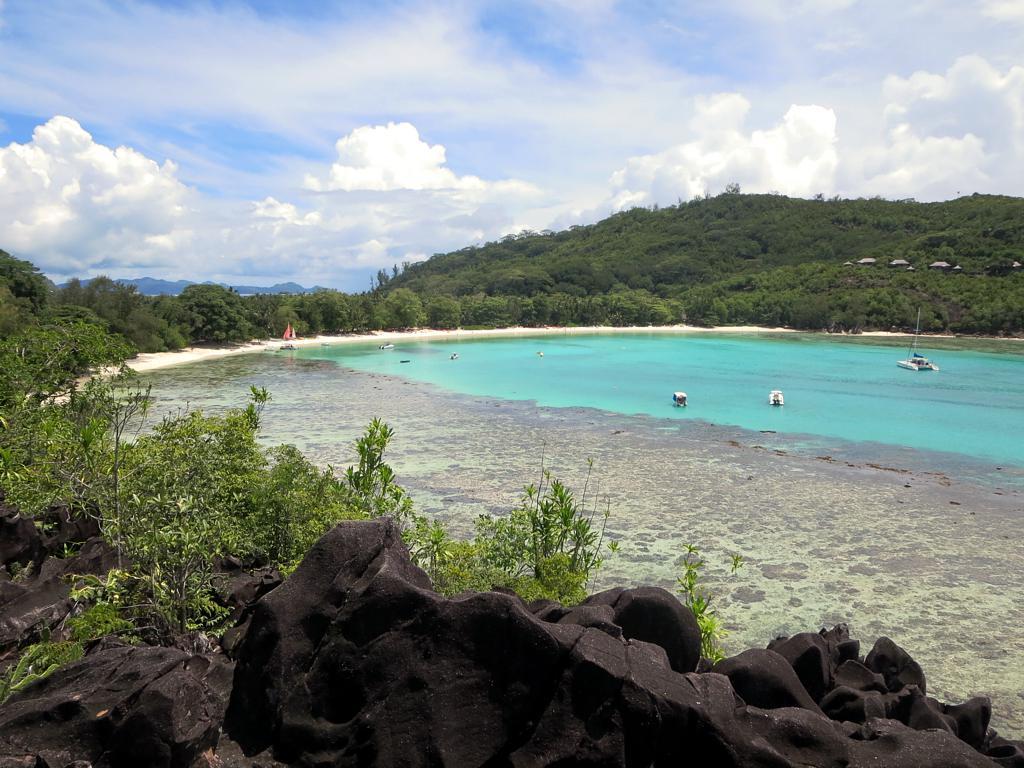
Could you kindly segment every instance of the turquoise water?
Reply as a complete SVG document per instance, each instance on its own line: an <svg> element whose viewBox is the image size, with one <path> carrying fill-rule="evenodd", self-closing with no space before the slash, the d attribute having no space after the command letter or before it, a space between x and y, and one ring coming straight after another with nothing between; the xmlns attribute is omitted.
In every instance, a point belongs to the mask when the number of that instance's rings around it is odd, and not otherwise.
<svg viewBox="0 0 1024 768"><path fill-rule="evenodd" d="M798 334L773 336L632 334L628 335L583 335L432 342L403 342L387 352L368 345L307 348L292 354L302 357L331 360L347 367L427 382L460 393L535 402L544 407L589 407L622 414L642 414L670 419L693 420L775 433L806 442L809 451L828 450L828 438L958 454L986 462L1024 466L1024 356L949 349L931 355L942 371L917 372L900 369L895 362L906 356L906 349ZM786 405L780 409L766 405L771 389L784 390ZM687 391L690 405L684 409L671 406L671 392Z"/></svg>
<svg viewBox="0 0 1024 768"><path fill-rule="evenodd" d="M929 693L949 702L984 693L994 700L993 726L1005 735L1024 735L1024 634L1019 632L1020 597L1024 592L1024 468L956 453L968 440L949 436L951 423L980 443L985 428L1008 439L999 444L1018 457L1012 438L1020 431L1020 361L1011 355L945 351L933 355L943 368L937 375L900 371L894 363L906 349L811 338L642 336L540 338L406 345L385 353L371 345L308 348L297 353L257 353L162 369L143 376L157 399L150 419L196 407L212 414L245 402L250 385L268 387L273 397L262 417L265 444L292 443L317 463L342 469L356 459L353 444L371 418L383 417L396 431L386 457L421 513L444 522L457 536L470 536L479 513L503 514L517 505L523 485L536 480L541 464L579 490L594 459L593 496L611 511L607 534L622 547L607 559L591 589L651 583L674 591L685 543L697 544L708 559L707 581L729 631L728 652L766 645L772 637L845 622L866 645L885 634L910 651L928 673ZM878 442L882 408L907 429L891 433L919 440L914 424L939 420L939 452ZM668 404L669 394L681 385L694 403L684 411ZM769 388L784 388L788 404L780 411L765 404ZM736 577L728 573L729 553L741 553L747 564ZM807 431L848 433L864 425L865 442ZM996 416L966 416L1002 399ZM798 429L763 435L756 428L779 429ZM837 374L852 367L870 375Z"/></svg>

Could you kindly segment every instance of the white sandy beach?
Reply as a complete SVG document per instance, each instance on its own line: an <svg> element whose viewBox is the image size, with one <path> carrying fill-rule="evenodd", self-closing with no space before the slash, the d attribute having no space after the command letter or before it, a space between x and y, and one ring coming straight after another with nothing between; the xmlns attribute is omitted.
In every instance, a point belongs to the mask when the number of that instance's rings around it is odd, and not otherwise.
<svg viewBox="0 0 1024 768"><path fill-rule="evenodd" d="M575 327L521 327L469 330L443 330L421 329L406 331L383 331L364 334L336 335L319 335L315 337L299 339L292 342L297 347L344 344L375 343L394 343L404 341L429 341L451 339L499 337L596 334L661 333L791 333L794 329L747 326L725 326L712 328L683 325L669 326L637 326L623 327L601 326ZM274 339L220 347L191 347L171 352L143 353L128 361L128 366L138 373L171 366L236 355L278 349L285 342Z"/></svg>
<svg viewBox="0 0 1024 768"><path fill-rule="evenodd" d="M380 331L363 334L327 335L298 339L292 342L297 347L328 345L370 343L395 343L403 341L427 341L471 338L597 334L657 333L675 334L698 333L815 333L785 327L729 326L705 327L686 325L667 326L639 326L515 327L494 329L456 330L417 329L408 331ZM189 347L178 351L140 354L128 362L129 367L139 373L171 366L236 355L270 350L275 352L284 342L277 338L219 347ZM857 337L910 338L913 333L886 331L865 331L849 335ZM951 334L920 334L920 338L952 339L957 337ZM849 334L829 334L843 337Z"/></svg>

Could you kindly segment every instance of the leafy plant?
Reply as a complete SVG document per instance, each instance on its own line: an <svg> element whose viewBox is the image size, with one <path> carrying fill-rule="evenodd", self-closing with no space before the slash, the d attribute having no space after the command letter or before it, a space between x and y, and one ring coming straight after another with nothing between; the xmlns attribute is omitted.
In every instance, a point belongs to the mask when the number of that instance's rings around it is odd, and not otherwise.
<svg viewBox="0 0 1024 768"><path fill-rule="evenodd" d="M49 675L61 666L81 658L84 654L84 650L78 642L71 641L63 642L50 642L47 631L42 640L25 648L15 663L0 678L0 704L4 703L11 696L24 689L32 683Z"/></svg>
<svg viewBox="0 0 1024 768"><path fill-rule="evenodd" d="M686 542L682 562L682 573L677 577L678 591L682 596L684 604L691 609L698 623L701 633L701 652L702 656L716 662L724 658L725 654L722 645L728 633L712 604L712 595L704 583L703 574L706 562L697 546ZM735 575L744 564L743 557L735 553L731 558L730 575Z"/></svg>
<svg viewBox="0 0 1024 768"><path fill-rule="evenodd" d="M134 628L134 624L121 616L116 606L106 602L99 602L89 607L79 615L67 620L66 625L73 641L83 643L109 635L131 632Z"/></svg>
<svg viewBox="0 0 1024 768"><path fill-rule="evenodd" d="M368 426L366 432L356 443L358 463L346 471L345 478L352 495L353 502L368 518L391 517L403 528L415 524L412 500L396 482L394 470L384 462L384 454L393 436L393 429L379 418L374 418Z"/></svg>
<svg viewBox="0 0 1024 768"><path fill-rule="evenodd" d="M583 599L591 575L603 563L604 537L610 510L608 506L601 513L595 503L588 509L587 496L593 470L593 461L588 459L588 471L580 497L543 467L539 484L526 487L519 506L506 516L498 517L483 515L477 519L475 542L481 562L505 575L505 584L520 593L545 597L571 603ZM617 543L608 546L612 552L617 551Z"/></svg>

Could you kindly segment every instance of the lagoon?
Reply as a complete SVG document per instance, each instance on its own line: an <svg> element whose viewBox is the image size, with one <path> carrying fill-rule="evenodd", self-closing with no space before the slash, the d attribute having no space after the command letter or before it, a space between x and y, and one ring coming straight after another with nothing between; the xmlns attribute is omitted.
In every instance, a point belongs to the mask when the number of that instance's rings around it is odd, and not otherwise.
<svg viewBox="0 0 1024 768"><path fill-rule="evenodd" d="M827 448L830 439L959 454L986 463L1024 464L1024 355L947 349L934 355L941 366L940 372L914 372L897 367L896 360L906 357L906 348L848 341L811 334L744 335L641 333L624 335L583 335L435 342L400 342L395 349L382 351L370 345L308 348L292 353L298 357L329 360L356 369L430 383L450 391L533 402L548 407L587 407L620 414L642 414L668 419L694 420L789 435L808 445ZM784 390L787 404L780 409L767 406L767 396L771 389ZM689 408L672 408L669 395L678 389L689 393Z"/></svg>
<svg viewBox="0 0 1024 768"><path fill-rule="evenodd" d="M594 458L598 497L610 507L609 536L621 542L621 551L605 563L593 588L646 583L673 589L684 542L697 543L708 558L710 583L731 632L726 649L763 646L773 637L843 621L867 645L884 633L903 645L928 672L929 692L953 702L981 692L994 698L994 725L1005 735L1024 736L1024 640L1019 631L1019 604L1024 591L1024 468L1012 440L1000 440L996 452L985 447L980 421L1009 433L1020 433L1019 356L956 350L931 354L944 369L936 374L903 371L894 364L907 348L805 337L665 337L641 335L404 343L385 353L372 344L310 347L294 352L261 352L156 371L143 377L154 386L158 415L189 406L215 411L244 402L249 385L268 386L274 398L265 412L265 441L294 443L318 462L342 467L353 460L352 443L372 416L382 416L397 432L388 457L422 513L442 519L458 534L468 535L479 512L501 513L516 503L521 486L536 479L541 463L575 487L582 484L588 458ZM848 432L870 422L886 428L880 408L900 427L856 440ZM788 404L780 411L766 405L769 388L783 388ZM685 410L672 408L669 394L685 388L694 404ZM731 553L742 553L748 564L735 578L726 569ZM932 426L915 433L917 421L957 425L955 438ZM864 389L902 392L898 406ZM1000 381L998 396L985 394L985 381ZM826 391L847 399L829 410ZM986 397L997 403L996 416L984 414ZM812 401L821 412L813 420L804 412ZM819 362L844 364L846 375ZM773 372L762 378L754 361ZM809 371L788 370L795 360Z"/></svg>

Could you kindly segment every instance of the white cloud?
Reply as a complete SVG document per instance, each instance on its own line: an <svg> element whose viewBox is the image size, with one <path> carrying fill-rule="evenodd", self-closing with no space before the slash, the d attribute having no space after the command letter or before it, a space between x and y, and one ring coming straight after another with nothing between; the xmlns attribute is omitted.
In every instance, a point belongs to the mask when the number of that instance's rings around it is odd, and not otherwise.
<svg viewBox="0 0 1024 768"><path fill-rule="evenodd" d="M336 142L338 159L331 167L327 177L323 179L308 173L303 186L314 191L350 191L365 190L382 191L405 190L460 190L479 192L496 189L506 193L534 194L537 188L523 182L514 181L486 182L476 176L470 175L459 176L446 166L446 151L443 145L431 145L422 140L417 129L409 122L395 123L384 125L359 127Z"/></svg>
<svg viewBox="0 0 1024 768"><path fill-rule="evenodd" d="M980 4L983 15L1001 21L1024 22L1024 0L981 0Z"/></svg>
<svg viewBox="0 0 1024 768"><path fill-rule="evenodd" d="M745 132L744 125L751 105L743 95L732 93L698 99L690 130L693 140L672 147L660 153L630 158L624 167L612 176L613 197L612 206L617 209L654 202L663 203L689 198L707 191L718 191L734 181L750 192L778 191L789 195L806 196L831 188L838 161L836 149L836 116L832 110L816 105L791 105L780 123L770 129Z"/></svg>
<svg viewBox="0 0 1024 768"><path fill-rule="evenodd" d="M269 195L258 201L226 201L203 195L182 184L171 161L160 165L130 147L110 148L98 143L76 120L58 116L37 127L30 142L0 148L0 241L6 249L30 259L56 278L104 273L116 276L275 278L282 277L363 288L360 273L503 234L542 197L535 186L513 180L489 181L473 176L459 176L445 166L445 148L424 143L412 124L361 127L338 141L339 159L322 177L328 180L290 202Z"/></svg>
<svg viewBox="0 0 1024 768"><path fill-rule="evenodd" d="M98 143L72 118L57 116L35 129L31 141L0 147L0 240L8 250L38 255L49 267L63 272L85 270L115 259L144 264L160 257L167 242L187 239L187 233L182 228L191 191L176 178L176 167L169 161L161 165L128 147L109 148Z"/></svg>
<svg viewBox="0 0 1024 768"><path fill-rule="evenodd" d="M919 70L907 77L889 76L883 84L886 142L863 148L860 153L849 153L847 177L868 193L891 196L906 195L932 199L973 191L1020 193L1019 180L1024 177L1024 66L1013 66L1002 73L980 56L959 57L944 74Z"/></svg>

